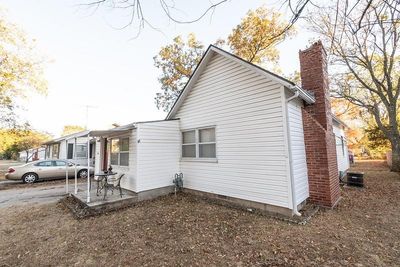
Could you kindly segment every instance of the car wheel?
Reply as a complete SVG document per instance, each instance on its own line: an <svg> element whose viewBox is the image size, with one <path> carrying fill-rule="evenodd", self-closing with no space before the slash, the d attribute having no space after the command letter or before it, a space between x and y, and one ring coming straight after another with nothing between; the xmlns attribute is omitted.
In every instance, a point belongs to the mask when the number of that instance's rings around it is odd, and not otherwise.
<svg viewBox="0 0 400 267"><path fill-rule="evenodd" d="M33 183L37 181L38 179L38 175L34 173L28 173L23 175L22 179L24 183Z"/></svg>
<svg viewBox="0 0 400 267"><path fill-rule="evenodd" d="M81 178L87 178L87 175L88 173L86 169L83 169L78 172L78 177Z"/></svg>

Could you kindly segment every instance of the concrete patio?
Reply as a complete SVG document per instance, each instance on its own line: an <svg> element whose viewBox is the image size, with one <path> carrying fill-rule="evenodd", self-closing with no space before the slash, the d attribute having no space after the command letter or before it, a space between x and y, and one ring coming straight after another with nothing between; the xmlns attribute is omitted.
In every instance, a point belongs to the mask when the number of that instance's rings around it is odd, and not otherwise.
<svg viewBox="0 0 400 267"><path fill-rule="evenodd" d="M93 183L90 192L90 202L87 202L87 190L83 187L79 187L77 194L71 194L74 198L84 206L93 211L105 211L114 210L126 207L134 203L138 202L138 198L136 193L123 189L122 190L122 196L120 196L119 190L114 189L113 193L109 188L106 196L104 199L104 190L97 194L97 190L96 183Z"/></svg>

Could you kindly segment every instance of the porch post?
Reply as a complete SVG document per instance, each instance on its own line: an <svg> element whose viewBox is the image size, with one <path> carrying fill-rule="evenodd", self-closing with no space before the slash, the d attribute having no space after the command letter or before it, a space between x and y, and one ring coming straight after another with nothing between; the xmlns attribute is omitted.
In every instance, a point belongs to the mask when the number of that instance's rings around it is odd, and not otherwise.
<svg viewBox="0 0 400 267"><path fill-rule="evenodd" d="M69 191L69 187L68 174L69 163L68 165L68 139L66 139L66 162L65 160L66 168L66 192L68 195Z"/></svg>
<svg viewBox="0 0 400 267"><path fill-rule="evenodd" d="M87 138L87 203L90 203L91 199L90 198L90 136L88 133Z"/></svg>
<svg viewBox="0 0 400 267"><path fill-rule="evenodd" d="M75 136L74 141L73 155L75 170L75 194L79 193L78 192L77 177L77 170L76 153L76 147L77 139Z"/></svg>

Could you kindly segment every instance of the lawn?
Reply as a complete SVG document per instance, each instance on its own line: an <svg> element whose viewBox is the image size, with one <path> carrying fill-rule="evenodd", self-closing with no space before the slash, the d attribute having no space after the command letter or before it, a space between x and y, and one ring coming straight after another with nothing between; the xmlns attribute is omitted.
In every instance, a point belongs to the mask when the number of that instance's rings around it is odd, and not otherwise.
<svg viewBox="0 0 400 267"><path fill-rule="evenodd" d="M383 162L370 161L357 164L356 169L365 171L366 189L344 188L342 192L343 199L337 209L321 211L305 225L296 225L263 216L208 203L189 195L169 196L142 203L132 208L82 220L75 220L70 213L58 204L0 209L0 265L36 266L43 265L123 265L145 266L164 265L174 266L203 265L225 266L230 265L245 266L249 265L270 266L304 265L313 266L397 266L400 261L400 178L398 174L389 172Z"/></svg>

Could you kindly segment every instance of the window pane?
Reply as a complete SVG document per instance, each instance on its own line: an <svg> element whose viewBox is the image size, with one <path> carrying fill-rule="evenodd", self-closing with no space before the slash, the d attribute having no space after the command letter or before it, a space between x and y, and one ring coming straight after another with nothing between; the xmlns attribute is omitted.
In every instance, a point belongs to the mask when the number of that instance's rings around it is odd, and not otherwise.
<svg viewBox="0 0 400 267"><path fill-rule="evenodd" d="M129 138L123 138L125 139L121 139L120 147L120 151L129 151Z"/></svg>
<svg viewBox="0 0 400 267"><path fill-rule="evenodd" d="M126 153L120 153L120 164L118 165L123 166L128 166L129 164L129 153L125 152Z"/></svg>
<svg viewBox="0 0 400 267"><path fill-rule="evenodd" d="M204 158L216 158L216 145L214 144L200 144L199 147L199 157Z"/></svg>
<svg viewBox="0 0 400 267"><path fill-rule="evenodd" d="M119 146L119 139L112 139L111 142L111 151L112 153L116 153L120 151Z"/></svg>
<svg viewBox="0 0 400 267"><path fill-rule="evenodd" d="M36 166L40 166L42 167L46 166L47 167L52 166L52 162L50 161L43 161L45 162L41 162L34 165Z"/></svg>
<svg viewBox="0 0 400 267"><path fill-rule="evenodd" d="M182 157L196 157L196 145L183 145L182 148Z"/></svg>
<svg viewBox="0 0 400 267"><path fill-rule="evenodd" d="M215 128L211 128L207 129L203 129L199 130L199 133L200 143L207 142L215 142Z"/></svg>
<svg viewBox="0 0 400 267"><path fill-rule="evenodd" d="M195 143L195 131L193 130L194 131L190 131L184 132L182 134L183 140L183 144L191 143Z"/></svg>
<svg viewBox="0 0 400 267"><path fill-rule="evenodd" d="M63 161L55 161L55 165L58 166L64 166L67 164Z"/></svg>
<svg viewBox="0 0 400 267"><path fill-rule="evenodd" d="M118 165L118 155L120 154L116 153L111 153L111 156L110 161L111 165Z"/></svg>
<svg viewBox="0 0 400 267"><path fill-rule="evenodd" d="M87 145L82 145L82 144L80 145L76 145L76 157L79 158L87 158Z"/></svg>

